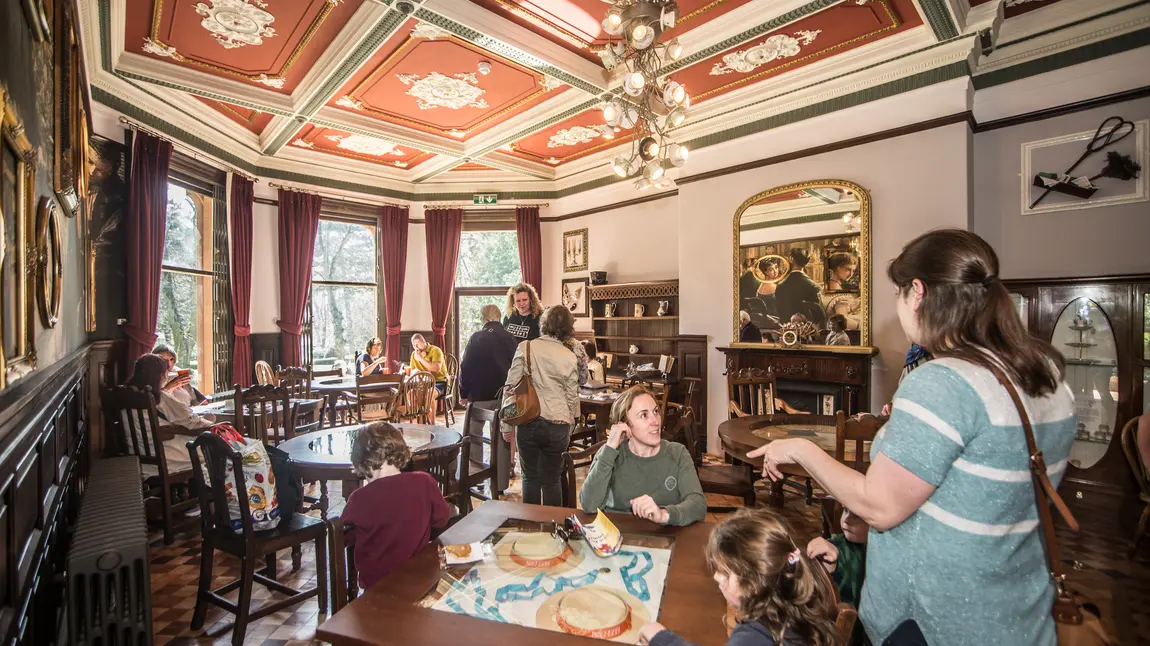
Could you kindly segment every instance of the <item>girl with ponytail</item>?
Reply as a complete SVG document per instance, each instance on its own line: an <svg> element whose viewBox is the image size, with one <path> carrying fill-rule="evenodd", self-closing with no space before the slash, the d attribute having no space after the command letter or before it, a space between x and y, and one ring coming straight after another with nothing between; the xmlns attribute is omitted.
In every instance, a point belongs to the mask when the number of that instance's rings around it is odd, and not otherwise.
<svg viewBox="0 0 1150 646"><path fill-rule="evenodd" d="M720 590L730 605L738 611L739 622L732 632L725 646L833 646L839 642L835 626L836 606L835 593L827 576L797 547L785 522L780 516L766 509L742 509L712 531L706 551L706 556ZM654 621L641 628L640 636L644 643L654 646L689 646L683 638Z"/></svg>
<svg viewBox="0 0 1150 646"><path fill-rule="evenodd" d="M1055 645L1056 639L1052 611L1055 590L1047 569L1030 469L1030 456L1018 409L995 373L1001 372L1021 395L1054 486L1061 480L1076 431L1074 397L1064 382L1064 359L1051 345L1028 334L999 278L999 259L988 243L972 232L954 229L933 231L912 240L889 265L887 274L894 286L898 319L910 342L923 346L935 358L905 376L894 396L891 416L871 445L871 464L865 475L840 463L806 439L774 441L748 455L763 458L765 476L779 478L779 464L800 464L832 496L871 526L859 616L872 643L897 646L931 644Z"/></svg>

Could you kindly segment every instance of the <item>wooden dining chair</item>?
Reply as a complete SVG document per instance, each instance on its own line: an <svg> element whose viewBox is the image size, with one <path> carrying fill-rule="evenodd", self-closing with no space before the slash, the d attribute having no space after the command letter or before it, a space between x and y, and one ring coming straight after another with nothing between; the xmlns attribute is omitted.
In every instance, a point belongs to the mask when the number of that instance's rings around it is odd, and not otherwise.
<svg viewBox="0 0 1150 646"><path fill-rule="evenodd" d="M704 493L741 497L745 507L754 508L756 499L754 484L757 480L753 465L739 461L732 464L704 464L703 457L706 451L706 440L698 431L693 408L686 408L682 412L676 434L685 438L688 451L692 458ZM734 507L708 506L708 511L722 513L733 511ZM720 437L725 454L730 454L736 450Z"/></svg>
<svg viewBox="0 0 1150 646"><path fill-rule="evenodd" d="M275 373L269 363L263 360L255 361L254 367L257 383L261 385L278 385L278 381Z"/></svg>
<svg viewBox="0 0 1150 646"><path fill-rule="evenodd" d="M866 443L873 442L879 431L889 418L866 413L849 417L841 410L836 413L836 433L835 456L836 460L850 466L856 470L865 473L870 464ZM846 450L848 442L853 444L854 459L849 464L846 460Z"/></svg>
<svg viewBox="0 0 1150 646"><path fill-rule="evenodd" d="M287 390L278 386L264 385L256 385L246 389L236 387L234 400L236 429L244 436L258 439L265 444L274 446L287 439L294 433L295 422L292 416L292 408Z"/></svg>
<svg viewBox="0 0 1150 646"><path fill-rule="evenodd" d="M191 623L192 630L201 630L210 603L236 615L232 636L232 646L242 646L249 623L316 596L321 611L327 608L327 525L325 521L288 510L282 510L279 525L271 530L255 531L252 525L247 483L244 476L242 456L231 448L226 441L210 432L204 432L193 442L188 443L199 496L203 533L200 557L200 572L195 608ZM309 589L295 589L275 580L274 556L276 551L290 548L297 549L305 543L315 541L316 585ZM216 549L240 559L240 578L217 589L212 589L214 553ZM257 610L251 611L253 583L288 596L284 599L266 602ZM229 496L239 503L239 527L235 528L229 514ZM239 595L236 603L222 596L238 588ZM232 483L232 488L219 485L209 488L209 483ZM265 568L257 572L259 560L264 560ZM246 493L237 496L236 491Z"/></svg>
<svg viewBox="0 0 1150 646"><path fill-rule="evenodd" d="M337 397L333 398L334 405L336 410L336 418L341 424L348 420L351 415L351 397L346 393L342 393ZM343 367L324 370L317 370L313 367L309 369L309 393L311 388L311 384L318 379L344 378L345 374ZM325 397L325 409L322 414L321 423L321 428L325 425L330 414L326 409L327 403Z"/></svg>
<svg viewBox="0 0 1150 646"><path fill-rule="evenodd" d="M324 417L325 400L320 398L292 402L292 419L294 419L294 427L288 438L319 430L322 424Z"/></svg>
<svg viewBox="0 0 1150 646"><path fill-rule="evenodd" d="M1139 484L1139 498L1144 506L1129 547L1127 551L1127 558L1132 559L1136 553L1139 544L1146 531L1148 522L1150 518L1150 469L1150 465L1143 463L1137 444L1137 430L1139 421L1143 417L1134 417L1123 426L1121 433L1121 444L1134 478Z"/></svg>
<svg viewBox="0 0 1150 646"><path fill-rule="evenodd" d="M471 497L483 500L497 500L501 494L498 488L498 476L500 464L501 420L497 411L469 404L465 413L463 431L465 444L461 452L461 462L460 473L465 475L465 481L461 486L468 494L461 497L464 507L461 511L464 515L472 510ZM485 479L488 484L487 493L480 490L479 486ZM473 433L472 421L481 424L477 434ZM488 447L489 456L485 458L484 447Z"/></svg>
<svg viewBox="0 0 1150 646"><path fill-rule="evenodd" d="M398 408L404 396L405 386L403 374L387 374L362 376L357 374L353 405L357 421L362 423L384 419L394 419Z"/></svg>
<svg viewBox="0 0 1150 646"><path fill-rule="evenodd" d="M777 383L773 371L752 368L729 372L727 380L729 395L728 407L730 418L752 416L775 415L775 398L777 391Z"/></svg>
<svg viewBox="0 0 1150 646"><path fill-rule="evenodd" d="M434 376L430 373L422 371L409 376L405 382L401 404L395 409L395 416L399 421L426 424L431 425L434 421L435 399L437 392L434 387Z"/></svg>
<svg viewBox="0 0 1150 646"><path fill-rule="evenodd" d="M182 501L173 500L173 489L180 488L186 492L194 474L189 470L173 471L169 468L161 436L169 432L194 438L198 433L181 427L160 424L151 387L140 390L133 387L117 386L107 393L107 405L111 407L109 416L119 420L108 430L117 433L114 437L122 455L135 455L139 459L145 499L158 500L165 545L172 545L176 530L196 525L196 519L184 517L178 523L175 519L197 505L196 500L189 495Z"/></svg>
<svg viewBox="0 0 1150 646"><path fill-rule="evenodd" d="M448 427L453 427L455 423L454 409L458 401L457 389L458 387L459 361L453 354L446 354L445 359L445 369L447 376L445 394L437 399L437 413L442 412Z"/></svg>
<svg viewBox="0 0 1150 646"><path fill-rule="evenodd" d="M310 397L310 373L308 369L293 366L285 367L277 366L276 372L277 384L286 390L291 398L306 398Z"/></svg>
<svg viewBox="0 0 1150 646"><path fill-rule="evenodd" d="M467 439L462 438L454 444L432 449L414 456L411 463L415 470L427 472L435 479L444 498L453 508L449 525L459 520L464 515L467 505L464 501L470 496L466 487L462 486L456 475L462 461L461 455Z"/></svg>
<svg viewBox="0 0 1150 646"><path fill-rule="evenodd" d="M580 451L564 453L561 483L561 506L569 508L578 508L578 490L576 468L578 463L590 463L595 455L607 440L602 440Z"/></svg>
<svg viewBox="0 0 1150 646"><path fill-rule="evenodd" d="M328 519L330 577L332 614L337 613L346 605L356 599L359 594L358 573L356 569L354 540L356 528L353 524L343 522L339 516Z"/></svg>

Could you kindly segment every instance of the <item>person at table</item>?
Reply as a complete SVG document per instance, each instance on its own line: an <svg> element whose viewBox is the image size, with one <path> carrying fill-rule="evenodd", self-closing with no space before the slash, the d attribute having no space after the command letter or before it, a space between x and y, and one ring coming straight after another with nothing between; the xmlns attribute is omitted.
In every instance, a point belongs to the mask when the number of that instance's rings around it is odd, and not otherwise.
<svg viewBox="0 0 1150 646"><path fill-rule="evenodd" d="M739 342L762 343L763 339L760 329L754 325L748 312L740 310L739 315L741 324L739 334Z"/></svg>
<svg viewBox="0 0 1150 646"><path fill-rule="evenodd" d="M817 570L820 566L799 549L785 520L770 509L744 509L738 511L712 530L705 551L705 556L714 579L729 606L735 609L737 621L725 646L837 646L839 642L835 620L837 616L835 594L826 576ZM640 628L640 641L651 646L694 646L660 623L651 621ZM679 618L671 616L663 619L672 624Z"/></svg>
<svg viewBox="0 0 1150 646"><path fill-rule="evenodd" d="M540 409L538 418L518 426L514 431L523 471L522 495L524 503L561 506L563 456L567 449L573 424L579 413L579 359L571 347L574 336L574 319L567 307L555 306L546 310L540 319L540 338L519 344L507 376L505 395L524 376L526 367L526 352L530 351L530 380L537 394ZM508 427L503 426L504 437L510 440Z"/></svg>
<svg viewBox="0 0 1150 646"><path fill-rule="evenodd" d="M504 317L502 323L504 328L521 342L538 338L540 334L540 318L544 310L534 287L525 283L519 283L508 290Z"/></svg>
<svg viewBox="0 0 1150 646"><path fill-rule="evenodd" d="M801 314L815 324L822 324L825 314L820 303L821 287L804 272L810 261L809 253L803 247L795 247L790 250L791 271L777 285L774 295L778 318L782 321L791 320L795 314Z"/></svg>
<svg viewBox="0 0 1150 646"><path fill-rule="evenodd" d="M190 407L199 405L207 401L206 397L191 384L192 375L190 370L182 370L177 367L178 356L170 346L163 344L158 344L153 349L152 353L165 359L168 363L168 374L163 389L175 398Z"/></svg>
<svg viewBox="0 0 1150 646"><path fill-rule="evenodd" d="M428 343L421 334L415 333L411 339L413 350L410 359L411 366L417 370L428 372L433 376L438 396L443 397L446 391L447 374L443 351L437 346Z"/></svg>
<svg viewBox="0 0 1150 646"><path fill-rule="evenodd" d="M366 484L351 494L341 515L342 523L356 527L349 542L355 546L355 564L361 586L367 590L428 544L432 528L444 528L450 519L451 511L433 477L424 471L400 472L410 460L411 452L401 432L387 422L375 422L362 428L353 435L350 458L355 473L366 480Z"/></svg>
<svg viewBox="0 0 1150 646"><path fill-rule="evenodd" d="M663 525L685 526L705 519L707 502L690 455L682 444L666 441L661 436L662 422L653 393L641 386L633 386L620 394L612 406L610 416L611 425L607 441L595 455L579 495L580 508L589 514L600 510L629 513Z"/></svg>
<svg viewBox="0 0 1150 646"><path fill-rule="evenodd" d="M507 332L500 323L501 311L497 305L489 304L481 307L480 316L484 326L471 335L461 360L458 386L461 403L488 410L497 410L501 401L502 388L506 381L508 372L519 341ZM512 466L511 461L510 442L492 438L499 443L499 472L496 476L496 488L503 492L507 487ZM473 455L482 455L483 446L478 438L483 432L483 422L473 421L468 433L471 439Z"/></svg>
<svg viewBox="0 0 1150 646"><path fill-rule="evenodd" d="M383 344L380 338L376 337L372 337L366 344L365 354L361 356L357 366L360 375L365 376L387 374L389 366L388 360L383 351Z"/></svg>
<svg viewBox="0 0 1150 646"><path fill-rule="evenodd" d="M587 358L586 366L588 375L585 385L594 387L605 386L605 371L603 365L598 359L597 347L593 340L583 339L580 343Z"/></svg>
<svg viewBox="0 0 1150 646"><path fill-rule="evenodd" d="M780 478L779 464L800 464L832 496L877 530L870 535L860 617L874 644L954 643L1015 645L1054 644L1057 636L1051 611L1054 598L1030 472L1029 450L1018 410L993 370L1002 370L1017 389L1030 418L1053 485L1058 487L1076 432L1074 397L1064 380L1064 359L1054 347L1028 333L998 275L999 259L988 243L970 231L952 229L929 232L911 241L888 267L889 280L896 286L896 311L908 340L924 347L936 357L907 375L896 391L891 416L872 444L870 470L860 474L804 438L774 441L748 455L762 458L765 476Z"/></svg>
<svg viewBox="0 0 1150 646"><path fill-rule="evenodd" d="M170 364L167 358L154 354L145 354L135 361L132 377L124 385L140 389L149 388L156 405L157 414L162 423L159 429L152 430L161 440L169 474L191 470L190 456L186 446L187 441L197 435L200 430L211 427L213 422L192 412L188 405L164 388L169 379ZM126 418L123 423L125 447L133 447L132 439L127 436L128 423ZM140 465L145 476L157 475L156 467L151 465ZM137 433L134 444L141 447L146 440ZM154 447L148 449L149 454L154 451Z"/></svg>

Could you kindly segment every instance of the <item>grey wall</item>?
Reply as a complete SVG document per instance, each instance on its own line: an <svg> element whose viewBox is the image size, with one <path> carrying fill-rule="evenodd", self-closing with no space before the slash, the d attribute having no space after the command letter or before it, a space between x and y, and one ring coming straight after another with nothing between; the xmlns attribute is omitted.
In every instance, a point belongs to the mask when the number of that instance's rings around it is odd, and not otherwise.
<svg viewBox="0 0 1150 646"><path fill-rule="evenodd" d="M37 205L42 196L52 196L54 107L52 53L52 43L34 43L19 2L0 2L0 81L9 91L32 144L37 149L36 194L32 196ZM30 313L36 317L35 336L38 370L46 367L85 343L82 295L83 281L82 248L79 234L80 218L61 217L64 275L60 320L54 329L46 329L41 325L37 309Z"/></svg>
<svg viewBox="0 0 1150 646"><path fill-rule="evenodd" d="M1150 97L1020 125L977 133L974 137L973 230L989 241L999 253L1003 278L1078 277L1150 272L1150 202L1022 216L1020 206L1021 147L1023 143L1077 132L1094 130L1108 117L1117 115L1131 121L1150 118ZM1100 163L1101 154L1091 158Z"/></svg>

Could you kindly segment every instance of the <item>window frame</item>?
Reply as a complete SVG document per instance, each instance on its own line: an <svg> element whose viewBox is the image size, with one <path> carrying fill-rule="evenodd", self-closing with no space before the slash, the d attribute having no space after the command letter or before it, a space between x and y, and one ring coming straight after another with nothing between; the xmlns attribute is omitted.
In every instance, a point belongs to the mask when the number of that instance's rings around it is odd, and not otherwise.
<svg viewBox="0 0 1150 646"><path fill-rule="evenodd" d="M453 282L452 304L447 325L452 334L447 338L454 344L444 352L456 355L462 361L462 342L459 321L459 296L503 296L498 303L501 312L504 312L506 292L515 285L496 286L473 286L461 287ZM516 211L512 209L486 210L464 209L462 232L495 232L508 231L517 232L514 215ZM458 281L458 266L453 280ZM522 282L522 265L520 271L520 282ZM518 248L518 238L516 234L516 245Z"/></svg>
<svg viewBox="0 0 1150 646"><path fill-rule="evenodd" d="M377 321L375 334L383 340L387 326L385 290L383 283L383 272L381 252L382 245L381 232L378 219L332 211L321 207L320 222L333 222L363 226L371 228L374 247L374 276L372 282L330 281L312 279L309 284L303 334L305 346L302 362L309 366L314 365L314 341L312 324L313 318L313 309L312 292L315 285L338 287L371 287L375 295ZM315 254L313 250L312 268L314 273ZM366 342L364 338L361 343Z"/></svg>

